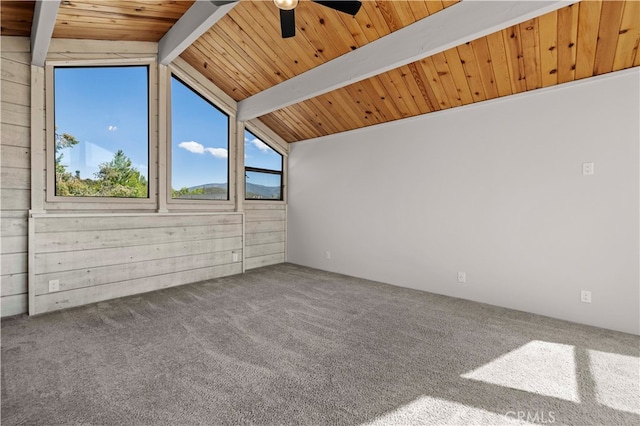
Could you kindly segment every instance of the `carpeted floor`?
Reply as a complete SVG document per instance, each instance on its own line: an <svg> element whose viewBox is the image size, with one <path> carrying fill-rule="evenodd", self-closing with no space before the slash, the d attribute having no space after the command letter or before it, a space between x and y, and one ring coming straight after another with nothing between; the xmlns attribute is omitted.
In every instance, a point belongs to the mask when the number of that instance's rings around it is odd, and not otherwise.
<svg viewBox="0 0 640 426"><path fill-rule="evenodd" d="M2 425L93 425L292 424L513 424L518 423L628 425L640 424L639 337L452 298L377 283L284 263L243 274L34 317L21 316L2 320Z"/></svg>

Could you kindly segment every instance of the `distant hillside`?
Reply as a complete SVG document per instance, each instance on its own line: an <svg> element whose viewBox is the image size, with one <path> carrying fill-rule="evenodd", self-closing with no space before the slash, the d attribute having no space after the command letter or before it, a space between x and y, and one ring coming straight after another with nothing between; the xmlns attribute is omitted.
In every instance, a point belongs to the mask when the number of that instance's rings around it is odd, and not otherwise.
<svg viewBox="0 0 640 426"><path fill-rule="evenodd" d="M265 199L281 199L281 187L273 187L247 183L246 188L246 198Z"/></svg>
<svg viewBox="0 0 640 426"><path fill-rule="evenodd" d="M224 184L220 183L207 183L209 184L200 185L187 188L191 191L193 191L199 189L204 189L206 193L207 191L212 192L226 192L227 188L227 184L225 182Z"/></svg>
<svg viewBox="0 0 640 426"><path fill-rule="evenodd" d="M281 187L276 187L266 186L249 183L247 183L246 190L246 198L259 199L280 199ZM218 193L226 193L227 189L227 183L208 183L208 184L196 186L188 188L191 192L197 189L204 189L205 194Z"/></svg>

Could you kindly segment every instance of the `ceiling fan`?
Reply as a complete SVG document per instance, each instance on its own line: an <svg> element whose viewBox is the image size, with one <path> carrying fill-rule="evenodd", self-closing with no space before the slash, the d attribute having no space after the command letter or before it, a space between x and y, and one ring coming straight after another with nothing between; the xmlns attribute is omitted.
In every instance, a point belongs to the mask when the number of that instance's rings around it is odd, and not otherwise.
<svg viewBox="0 0 640 426"><path fill-rule="evenodd" d="M281 34L283 38L289 38L295 36L295 8L298 4L299 0L273 0L276 6L279 8L280 14ZM361 1L312 0L311 1L332 9L355 16L361 6ZM233 2L238 0L211 0L212 3L218 6Z"/></svg>

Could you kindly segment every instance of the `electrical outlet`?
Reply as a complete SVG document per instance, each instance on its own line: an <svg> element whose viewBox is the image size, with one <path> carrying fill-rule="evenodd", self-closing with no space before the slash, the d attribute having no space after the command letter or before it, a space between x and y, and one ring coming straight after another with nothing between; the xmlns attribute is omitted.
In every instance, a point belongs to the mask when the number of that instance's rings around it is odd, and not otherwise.
<svg viewBox="0 0 640 426"><path fill-rule="evenodd" d="M330 251L326 251L325 254L325 258L326 260L330 260L331 258L331 253Z"/></svg>
<svg viewBox="0 0 640 426"><path fill-rule="evenodd" d="M586 303L590 303L592 302L591 291L583 290L581 290L581 302Z"/></svg>
<svg viewBox="0 0 640 426"><path fill-rule="evenodd" d="M50 280L49 283L49 292L55 292L59 291L59 280L55 279L57 280Z"/></svg>
<svg viewBox="0 0 640 426"><path fill-rule="evenodd" d="M232 252L232 260L233 262L237 262L239 260L239 256L238 253L234 252Z"/></svg>
<svg viewBox="0 0 640 426"><path fill-rule="evenodd" d="M595 170L594 169L594 163L592 162L588 162L590 163L583 163L582 166L582 172L584 176L590 175L594 175Z"/></svg>
<svg viewBox="0 0 640 426"><path fill-rule="evenodd" d="M466 273L464 272L459 271L457 274L457 281L460 283L466 283Z"/></svg>

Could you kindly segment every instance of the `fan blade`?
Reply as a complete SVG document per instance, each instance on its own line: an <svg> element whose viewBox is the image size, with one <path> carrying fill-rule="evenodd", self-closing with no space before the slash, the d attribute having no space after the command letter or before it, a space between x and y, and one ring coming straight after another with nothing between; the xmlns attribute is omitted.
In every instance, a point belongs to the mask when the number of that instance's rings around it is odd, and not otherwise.
<svg viewBox="0 0 640 426"><path fill-rule="evenodd" d="M294 9L288 10L284 10L280 9L280 18L281 30L282 38L289 38L295 36L295 16Z"/></svg>
<svg viewBox="0 0 640 426"><path fill-rule="evenodd" d="M359 10L361 6L361 1L333 1L329 0L325 1L317 0L312 0L314 2L338 11L349 14L355 16Z"/></svg>

